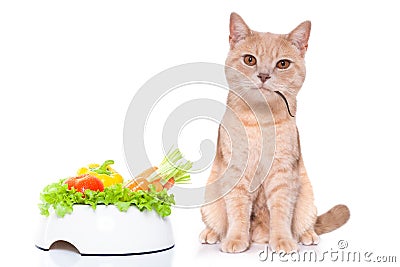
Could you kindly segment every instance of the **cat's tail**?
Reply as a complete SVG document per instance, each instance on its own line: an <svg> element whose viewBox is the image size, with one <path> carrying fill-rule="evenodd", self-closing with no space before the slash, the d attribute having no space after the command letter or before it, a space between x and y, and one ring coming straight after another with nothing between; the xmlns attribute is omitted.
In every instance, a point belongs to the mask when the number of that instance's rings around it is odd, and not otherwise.
<svg viewBox="0 0 400 267"><path fill-rule="evenodd" d="M314 229L317 235L319 235L333 231L345 224L348 220L350 216L350 212L347 206L343 205L336 205L328 211L322 215L318 216L315 224Z"/></svg>

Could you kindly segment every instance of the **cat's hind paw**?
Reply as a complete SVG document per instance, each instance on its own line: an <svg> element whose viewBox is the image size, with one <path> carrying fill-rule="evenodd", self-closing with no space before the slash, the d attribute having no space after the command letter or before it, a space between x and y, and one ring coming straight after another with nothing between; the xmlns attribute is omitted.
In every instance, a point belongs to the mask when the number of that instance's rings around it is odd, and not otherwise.
<svg viewBox="0 0 400 267"><path fill-rule="evenodd" d="M304 245L315 245L319 243L319 237L315 232L313 229L307 231L300 236L300 242Z"/></svg>
<svg viewBox="0 0 400 267"><path fill-rule="evenodd" d="M220 238L218 234L213 231L213 230L209 228L205 228L200 234L199 239L202 244L214 244L220 241Z"/></svg>
<svg viewBox="0 0 400 267"><path fill-rule="evenodd" d="M269 242L269 229L260 224L260 225L255 226L252 230L251 236L252 242L258 243L265 244Z"/></svg>

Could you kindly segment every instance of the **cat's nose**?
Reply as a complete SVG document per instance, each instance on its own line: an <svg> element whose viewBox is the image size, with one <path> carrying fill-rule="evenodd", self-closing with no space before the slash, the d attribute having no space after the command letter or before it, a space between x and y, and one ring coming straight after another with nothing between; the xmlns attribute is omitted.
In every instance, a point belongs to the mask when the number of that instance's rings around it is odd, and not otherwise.
<svg viewBox="0 0 400 267"><path fill-rule="evenodd" d="M265 83L266 81L267 80L271 78L272 77L268 74L264 73L258 73L260 74L256 76L263 82L261 83Z"/></svg>

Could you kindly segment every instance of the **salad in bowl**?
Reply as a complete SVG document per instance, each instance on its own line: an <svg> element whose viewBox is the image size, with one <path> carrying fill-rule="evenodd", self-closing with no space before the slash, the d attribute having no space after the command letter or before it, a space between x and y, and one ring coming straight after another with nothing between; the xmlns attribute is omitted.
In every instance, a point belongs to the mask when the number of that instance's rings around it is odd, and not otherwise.
<svg viewBox="0 0 400 267"><path fill-rule="evenodd" d="M111 167L113 160L108 160L101 164L90 164L79 169L75 176L60 180L45 186L41 193L39 206L41 219L35 245L40 249L47 250L57 241L63 241L68 242L75 246L82 255L120 255L156 253L174 247L171 224L167 217L171 214L171 206L175 204L174 195L167 191L176 184L186 183L190 182L190 176L188 172L192 166L192 162L184 160L180 151L176 149L168 153L158 166L147 169L133 179L125 182L122 176Z"/></svg>

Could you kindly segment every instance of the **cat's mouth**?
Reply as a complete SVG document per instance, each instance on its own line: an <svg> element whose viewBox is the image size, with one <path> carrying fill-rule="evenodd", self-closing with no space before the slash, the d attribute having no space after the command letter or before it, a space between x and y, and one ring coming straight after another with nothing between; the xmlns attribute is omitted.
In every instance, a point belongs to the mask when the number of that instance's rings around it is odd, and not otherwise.
<svg viewBox="0 0 400 267"><path fill-rule="evenodd" d="M289 103L287 99L283 93L277 90L275 91L268 88L263 85L265 84L263 84L258 88L260 89L268 91L268 92L275 93L280 96L285 103L289 114L292 117L296 117L291 113Z"/></svg>
<svg viewBox="0 0 400 267"><path fill-rule="evenodd" d="M259 85L257 89L260 89L270 91L272 92L272 90L271 90L265 86L265 83L261 83L263 84Z"/></svg>

